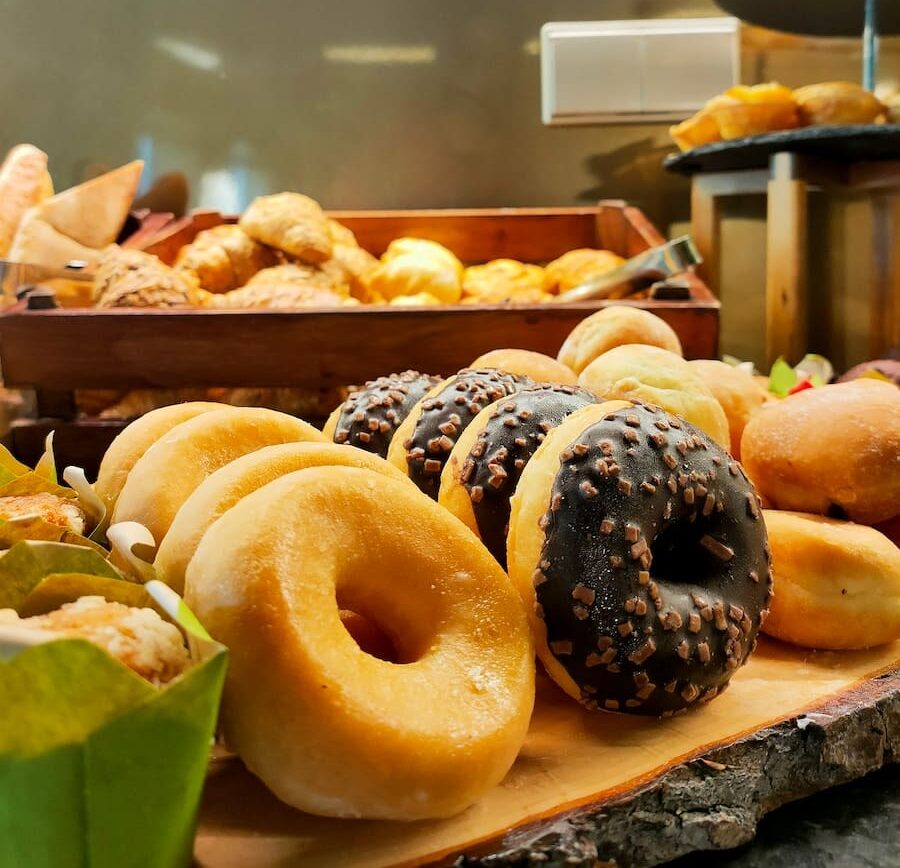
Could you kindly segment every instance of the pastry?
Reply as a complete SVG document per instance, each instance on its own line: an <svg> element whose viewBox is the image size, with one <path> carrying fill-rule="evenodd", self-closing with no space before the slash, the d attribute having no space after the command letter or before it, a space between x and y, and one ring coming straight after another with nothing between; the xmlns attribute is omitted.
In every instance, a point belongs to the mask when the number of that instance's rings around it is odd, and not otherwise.
<svg viewBox="0 0 900 868"><path fill-rule="evenodd" d="M461 434L485 406L530 384L530 380L490 369L463 369L454 376L435 386L414 406L395 433L388 450L387 459L401 470L407 473L420 489L434 499L438 497L441 473L453 447Z"/></svg>
<svg viewBox="0 0 900 868"><path fill-rule="evenodd" d="M708 387L724 411L727 418L730 437L730 453L740 461L740 445L742 433L749 418L762 408L765 400L762 392L751 374L742 369L720 361L703 359L689 362L692 369Z"/></svg>
<svg viewBox="0 0 900 868"><path fill-rule="evenodd" d="M575 288L590 279L616 269L624 263L624 259L611 251L586 248L582 248L569 251L547 265L545 271L545 288L551 293L563 293Z"/></svg>
<svg viewBox="0 0 900 868"><path fill-rule="evenodd" d="M547 384L527 387L486 406L459 437L442 472L438 502L473 530L505 570L507 563L506 543L510 511L510 501L524 468L548 433L573 412L597 400L591 394L575 386Z"/></svg>
<svg viewBox="0 0 900 868"><path fill-rule="evenodd" d="M326 218L327 231L331 240L334 245L340 245L346 247L359 247L358 242L354 233L348 228L338 221L331 218Z"/></svg>
<svg viewBox="0 0 900 868"><path fill-rule="evenodd" d="M393 297L388 304L394 306L425 306L440 305L442 301L429 292L420 292L414 295L401 295Z"/></svg>
<svg viewBox="0 0 900 868"><path fill-rule="evenodd" d="M152 609L131 607L96 596L84 596L49 613L21 619L12 609L0 609L0 627L6 640L15 637L30 643L50 641L61 638L80 638L100 647L138 675L156 686L163 686L189 667L190 659L179 629L163 619Z"/></svg>
<svg viewBox="0 0 900 868"><path fill-rule="evenodd" d="M323 262L331 257L333 245L332 234L334 230L329 226L328 219L316 201L299 193L285 192L278 194L259 197L254 200L239 220L240 227L247 235L261 243L277 249L306 263L315 264Z"/></svg>
<svg viewBox="0 0 900 868"><path fill-rule="evenodd" d="M60 233L41 218L35 209L30 209L23 217L12 243L8 256L11 261L29 263L62 270L69 262L76 261L83 262L90 266L95 265L100 261L101 252L83 245Z"/></svg>
<svg viewBox="0 0 900 868"><path fill-rule="evenodd" d="M500 782L515 759L526 733L534 699L533 649L524 613L510 582L486 551L460 523L405 483L358 467L318 467L291 473L244 497L206 532L187 570L187 602L214 637L229 646L231 657L220 718L227 743L281 800L308 813L340 817L415 820L455 815ZM341 609L354 611L385 634L398 666L363 651L342 624Z"/></svg>
<svg viewBox="0 0 900 868"><path fill-rule="evenodd" d="M115 242L126 221L138 188L144 162L137 160L44 199L35 208L35 215L59 233L85 247L100 250Z"/></svg>
<svg viewBox="0 0 900 868"><path fill-rule="evenodd" d="M389 301L398 295L413 296L426 292L436 297L443 303L452 304L460 300L463 266L451 251L436 242L415 238L401 238L393 241L382 256L379 264L367 274L367 285L370 292Z"/></svg>
<svg viewBox="0 0 900 868"><path fill-rule="evenodd" d="M158 546L164 538L179 508L201 482L213 472L238 457L268 445L300 441L323 442L325 437L308 423L278 412L259 408L225 408L203 413L175 426L158 438L133 465L121 489L113 511L113 522L135 521L147 526Z"/></svg>
<svg viewBox="0 0 900 868"><path fill-rule="evenodd" d="M900 386L900 360L887 358L863 362L851 368L838 378L838 382L845 382L863 377L871 377L875 379L882 377L892 382L897 386Z"/></svg>
<svg viewBox="0 0 900 868"><path fill-rule="evenodd" d="M525 468L512 501L508 551L510 576L531 611L538 653L552 679L588 708L667 716L718 695L752 651L772 593L766 532L757 496L736 462L697 428L657 408L613 402L582 408L550 432Z"/></svg>
<svg viewBox="0 0 900 868"><path fill-rule="evenodd" d="M772 566L776 592L764 632L782 640L807 647L825 649L862 649L900 639L900 549L874 528L811 514L765 510L764 515L772 551Z"/></svg>
<svg viewBox="0 0 900 868"><path fill-rule="evenodd" d="M411 486L409 479L393 466L379 457L355 448L342 448L334 444L314 442L296 442L265 447L237 458L214 472L195 489L180 508L157 552L154 565L158 576L179 593L183 594L186 570L202 538L210 526L241 499L279 477L305 468L324 466L344 466L359 467L399 479Z"/></svg>
<svg viewBox="0 0 900 868"><path fill-rule="evenodd" d="M885 107L876 96L859 85L851 82L841 81L834 81L808 85L794 90L793 96L798 108L801 124L808 125L852 124L874 124L885 112Z"/></svg>
<svg viewBox="0 0 900 868"><path fill-rule="evenodd" d="M801 123L792 90L775 82L750 86L738 85L713 98L697 113L683 122L670 128L670 135L681 150L685 151L701 145L779 130L795 128Z"/></svg>
<svg viewBox="0 0 900 868"><path fill-rule="evenodd" d="M465 296L473 296L485 303L496 303L504 301L527 301L539 298L544 294L546 279L545 270L539 265L527 264L511 259L496 259L481 265L470 266L464 270L462 281L462 291Z"/></svg>
<svg viewBox="0 0 900 868"><path fill-rule="evenodd" d="M250 238L238 225L221 225L198 233L195 240L181 249L175 262L175 269L191 273L203 289L213 293L223 293L243 286L260 270L278 265L278 256L276 252Z"/></svg>
<svg viewBox="0 0 900 868"><path fill-rule="evenodd" d="M0 258L5 258L10 250L16 232L26 212L53 193L52 181L47 168L48 158L44 152L29 144L21 144L12 148L7 154L0 168Z"/></svg>
<svg viewBox="0 0 900 868"><path fill-rule="evenodd" d="M36 517L43 521L66 529L80 535L85 533L85 514L76 501L50 492L37 492L39 493L5 496L0 496L0 521L6 522L27 517Z"/></svg>
<svg viewBox="0 0 900 868"><path fill-rule="evenodd" d="M93 282L92 293L96 307L185 307L200 306L203 302L204 295L197 285L195 277L187 272L177 271L161 262L157 257L139 250L122 248L114 245L103 251Z"/></svg>
<svg viewBox="0 0 900 868"><path fill-rule="evenodd" d="M353 305L360 303L349 296L350 288L343 271L328 262L319 267L294 264L287 264L261 270L243 287L212 297L211 306L219 308L279 308L334 307Z"/></svg>
<svg viewBox="0 0 900 868"><path fill-rule="evenodd" d="M136 463L153 444L176 426L203 413L221 409L220 405L210 402L191 402L156 409L130 423L112 442L103 456L94 489L97 494L104 502L111 513L129 473Z"/></svg>
<svg viewBox="0 0 900 868"><path fill-rule="evenodd" d="M526 376L539 383L552 383L568 385L574 385L577 380L576 374L564 364L541 353L522 349L505 348L490 351L480 356L468 366L473 369L493 368L517 375Z"/></svg>
<svg viewBox="0 0 900 868"><path fill-rule="evenodd" d="M729 427L725 413L709 388L685 360L671 352L654 346L635 344L627 344L613 348L591 362L580 374L578 384L602 398L647 401L687 420L699 428L726 450L730 445Z"/></svg>
<svg viewBox="0 0 900 868"><path fill-rule="evenodd" d="M366 303L377 303L381 298L369 291L368 274L379 265L377 258L362 248L354 245L335 244L332 251L332 259L326 264L342 275L344 281L349 287L351 294L360 301Z"/></svg>
<svg viewBox="0 0 900 868"><path fill-rule="evenodd" d="M558 353L558 360L579 374L596 358L614 347L626 344L643 344L659 347L682 356L682 349L678 336L668 324L659 317L640 308L628 305L613 305L604 308L581 321L567 337Z"/></svg>
<svg viewBox="0 0 900 868"><path fill-rule="evenodd" d="M808 389L766 406L748 421L741 442L742 463L759 491L777 509L814 513L869 524L885 521L900 513L900 390L889 383L863 378L849 382Z"/></svg>
<svg viewBox="0 0 900 868"><path fill-rule="evenodd" d="M336 443L354 446L385 458L393 436L412 409L425 394L441 382L441 378L413 371L406 371L366 382L362 388L352 391L344 402L331 413L323 429L324 436Z"/></svg>

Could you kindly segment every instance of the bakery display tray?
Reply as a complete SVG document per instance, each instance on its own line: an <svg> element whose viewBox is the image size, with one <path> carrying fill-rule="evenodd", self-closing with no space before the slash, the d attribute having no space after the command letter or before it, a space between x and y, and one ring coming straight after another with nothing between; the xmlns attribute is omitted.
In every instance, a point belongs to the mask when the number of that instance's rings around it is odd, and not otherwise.
<svg viewBox="0 0 900 868"><path fill-rule="evenodd" d="M771 155L780 152L789 152L826 159L847 162L876 161L900 159L900 125L888 124L874 125L816 126L774 132L703 145L686 152L669 156L664 161L665 168L687 176L703 172L723 172L767 168Z"/></svg>
<svg viewBox="0 0 900 868"><path fill-rule="evenodd" d="M752 839L759 818L780 805L857 778L900 759L900 642L865 652L813 652L761 638L759 650L719 699L682 716L664 720L583 711L549 681L541 680L530 731L520 756L502 784L469 810L448 820L410 823L321 819L300 813L280 803L236 761L208 779L195 850L196 863L205 868L274 868L289 865L353 868L406 865L513 866L653 866L690 852L733 847Z"/></svg>

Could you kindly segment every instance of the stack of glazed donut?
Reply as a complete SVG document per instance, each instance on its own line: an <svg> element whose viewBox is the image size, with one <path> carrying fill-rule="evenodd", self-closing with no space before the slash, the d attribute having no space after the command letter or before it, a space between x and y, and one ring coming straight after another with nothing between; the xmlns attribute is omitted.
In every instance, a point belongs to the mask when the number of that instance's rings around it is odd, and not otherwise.
<svg viewBox="0 0 900 868"><path fill-rule="evenodd" d="M666 717L716 698L752 653L782 581L806 589L789 557L776 546L773 576L765 506L785 506L771 491L810 492L803 479L786 483L756 431L758 418L782 430L754 377L719 362L685 362L676 333L653 314L625 305L604 309L578 325L555 358L521 350L496 350L446 379L411 371L381 377L356 390L331 414L322 432L280 413L191 403L150 413L129 426L107 452L96 486L116 521L139 521L151 529L157 543L154 565L159 577L181 592L212 635L232 652L221 719L225 740L281 799L304 810L322 815L406 819L447 816L471 804L505 775L523 743L534 698L535 651L551 679L586 708ZM900 579L891 579L891 557L882 552L845 600L850 618L900 604ZM892 421L896 398L885 394L869 417L871 437ZM825 498L851 517L854 470ZM900 624L886 618L865 632L870 645L900 636ZM812 592L802 604L789 601L787 619L810 618L819 598ZM869 558L872 529L853 526L860 535L847 557ZM856 500L898 502L896 492L875 483ZM736 457L749 455L750 479ZM842 469L855 466L842 449ZM880 521L886 508L865 516Z"/></svg>

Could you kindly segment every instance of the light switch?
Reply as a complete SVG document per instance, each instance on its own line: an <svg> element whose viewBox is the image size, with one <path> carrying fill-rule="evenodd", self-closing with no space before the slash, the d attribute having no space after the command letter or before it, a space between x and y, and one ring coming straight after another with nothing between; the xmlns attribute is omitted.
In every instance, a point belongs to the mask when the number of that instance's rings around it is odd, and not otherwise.
<svg viewBox="0 0 900 868"><path fill-rule="evenodd" d="M541 33L542 111L544 124L614 123L679 120L702 106L706 100L737 82L739 68L738 19L725 17L700 19L662 19L627 21L545 23Z"/></svg>

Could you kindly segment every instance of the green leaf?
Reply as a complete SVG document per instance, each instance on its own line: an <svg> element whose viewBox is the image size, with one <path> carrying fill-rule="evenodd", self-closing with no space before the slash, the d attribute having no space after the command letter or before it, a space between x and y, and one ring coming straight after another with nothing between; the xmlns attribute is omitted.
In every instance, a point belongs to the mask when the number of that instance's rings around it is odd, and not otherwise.
<svg viewBox="0 0 900 868"><path fill-rule="evenodd" d="M79 546L56 542L22 541L17 543L0 557L0 608L12 608L18 610L37 586L47 577L56 574L80 575L88 579L99 577L124 582L122 576L99 554L93 550ZM85 590L80 596L92 594L92 590Z"/></svg>
<svg viewBox="0 0 900 868"><path fill-rule="evenodd" d="M160 609L152 596L146 591L144 586L118 578L111 578L79 573L54 573L40 580L31 590L17 608L19 615L24 618L48 613L60 608L64 604L73 602L84 596L99 596L110 602L120 603L131 607Z"/></svg>
<svg viewBox="0 0 900 868"><path fill-rule="evenodd" d="M43 541L62 542L94 550L100 554L105 555L104 550L99 545L67 528L54 524L36 516L26 516L7 521L0 519L0 549L6 549L21 541Z"/></svg>
<svg viewBox="0 0 900 868"><path fill-rule="evenodd" d="M0 486L26 473L31 473L30 468L20 462L4 447L0 444Z"/></svg>
<svg viewBox="0 0 900 868"><path fill-rule="evenodd" d="M34 472L39 475L44 477L49 481L55 484L58 483L58 478L53 447L53 442L55 431L48 432L45 442L45 450L35 467Z"/></svg>
<svg viewBox="0 0 900 868"><path fill-rule="evenodd" d="M769 379L769 391L781 397L785 397L797 382L797 372L780 356L774 363L771 369Z"/></svg>
<svg viewBox="0 0 900 868"><path fill-rule="evenodd" d="M27 471L27 472L7 482L0 487L0 497L24 496L42 493L47 493L68 499L74 499L78 496L72 489L61 486L35 471Z"/></svg>
<svg viewBox="0 0 900 868"><path fill-rule="evenodd" d="M158 691L100 649L80 639L64 639L25 649L8 662L0 662L0 708L16 710L0 718L0 865L34 868L83 868L87 865L122 868L163 868L190 863L198 807L228 658L220 645L214 654Z"/></svg>

